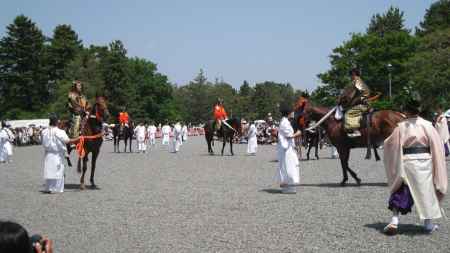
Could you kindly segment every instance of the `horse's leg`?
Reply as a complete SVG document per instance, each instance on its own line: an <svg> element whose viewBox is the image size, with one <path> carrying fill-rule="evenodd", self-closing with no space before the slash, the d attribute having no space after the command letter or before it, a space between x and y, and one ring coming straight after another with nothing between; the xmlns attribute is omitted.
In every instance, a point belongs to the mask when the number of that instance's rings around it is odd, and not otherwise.
<svg viewBox="0 0 450 253"><path fill-rule="evenodd" d="M125 144L124 148L124 152L126 152L127 146L127 142L128 142L126 137L124 137L124 144Z"/></svg>
<svg viewBox="0 0 450 253"><path fill-rule="evenodd" d="M130 140L129 147L129 152L132 153L132 135L130 135L129 140Z"/></svg>
<svg viewBox="0 0 450 253"><path fill-rule="evenodd" d="M77 172L80 173L82 172L81 167L81 158L78 158L77 165Z"/></svg>
<svg viewBox="0 0 450 253"><path fill-rule="evenodd" d="M343 178L340 184L341 186L345 186L348 180L348 176L347 172L349 155L349 150L350 149L346 148L339 147L338 150L342 170L343 174Z"/></svg>
<svg viewBox="0 0 450 253"><path fill-rule="evenodd" d="M223 138L223 144L221 152L222 157L224 153L224 150L227 140L225 136Z"/></svg>
<svg viewBox="0 0 450 253"><path fill-rule="evenodd" d="M317 141L315 147L315 156L318 161L319 159L318 153L319 145L319 141Z"/></svg>
<svg viewBox="0 0 450 253"><path fill-rule="evenodd" d="M232 156L234 156L233 147L233 137L230 137L230 151Z"/></svg>
<svg viewBox="0 0 450 253"><path fill-rule="evenodd" d="M310 160L310 153L312 146L313 145L308 144L307 159L308 160Z"/></svg>
<svg viewBox="0 0 450 253"><path fill-rule="evenodd" d="M83 190L85 189L84 179L86 171L87 171L87 165L88 157L87 159L88 154L86 154L84 158L83 156L83 163L82 174L80 180L80 189Z"/></svg>
<svg viewBox="0 0 450 253"><path fill-rule="evenodd" d="M350 148L345 148L343 152L344 157L340 157L341 161L341 164L344 171L344 167L345 167L344 178L342 182L341 183L342 186L346 186L345 185L348 179L347 172L347 170L350 174L355 180L358 186L359 185L361 184L361 180L353 170L349 167L348 163L350 155ZM341 156L341 154L339 151L339 155Z"/></svg>
<svg viewBox="0 0 450 253"><path fill-rule="evenodd" d="M93 150L91 160L92 158L91 165L91 172L90 179L91 187L95 189L97 187L95 183L94 178L96 166L96 162L98 155L98 151L94 151Z"/></svg>
<svg viewBox="0 0 450 253"><path fill-rule="evenodd" d="M379 161L380 159L377 149L376 145L372 145L373 147L373 149L376 161Z"/></svg>

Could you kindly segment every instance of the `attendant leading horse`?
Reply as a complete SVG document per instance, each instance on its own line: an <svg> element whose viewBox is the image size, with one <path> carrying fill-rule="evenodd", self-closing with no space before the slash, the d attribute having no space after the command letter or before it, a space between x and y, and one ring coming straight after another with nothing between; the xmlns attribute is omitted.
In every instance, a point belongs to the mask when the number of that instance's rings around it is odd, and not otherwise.
<svg viewBox="0 0 450 253"><path fill-rule="evenodd" d="M230 144L230 151L231 155L234 155L233 150L233 137L237 134L242 134L241 124L240 119L236 118L232 118L225 121L234 129L230 128L224 124L221 125L221 127L217 133L218 137L223 139L223 144L221 152L222 157L223 156L226 143L229 142ZM208 150L209 154L213 155L214 153L212 146L213 146L214 130L215 125L214 120L210 120L206 122L204 128L205 134L205 138L208 146Z"/></svg>
<svg viewBox="0 0 450 253"><path fill-rule="evenodd" d="M358 185L360 185L361 180L353 170L349 167L348 162L351 148L368 147L368 140L370 140L369 147L376 147L382 144L386 138L390 136L397 125L400 121L404 120L404 116L401 113L389 110L373 111L371 118L371 124L370 128L365 127L359 129L362 135L361 137L353 138L348 137L344 127L344 123L335 119L333 114L327 118L322 124L331 142L337 149L341 163L343 174L343 178L340 184L344 187L348 180L348 172L353 177ZM314 106L307 101L304 108L305 121L312 120L320 121L330 110L330 108Z"/></svg>

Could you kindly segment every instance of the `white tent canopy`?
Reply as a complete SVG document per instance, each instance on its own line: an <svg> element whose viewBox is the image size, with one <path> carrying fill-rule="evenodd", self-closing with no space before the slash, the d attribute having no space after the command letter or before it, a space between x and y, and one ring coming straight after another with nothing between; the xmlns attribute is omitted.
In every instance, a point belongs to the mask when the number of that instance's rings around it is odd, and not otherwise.
<svg viewBox="0 0 450 253"><path fill-rule="evenodd" d="M37 127L41 126L44 127L48 127L49 123L49 119L31 119L29 120L9 120L8 122L11 126L12 128L25 127L29 127L27 126L33 125Z"/></svg>

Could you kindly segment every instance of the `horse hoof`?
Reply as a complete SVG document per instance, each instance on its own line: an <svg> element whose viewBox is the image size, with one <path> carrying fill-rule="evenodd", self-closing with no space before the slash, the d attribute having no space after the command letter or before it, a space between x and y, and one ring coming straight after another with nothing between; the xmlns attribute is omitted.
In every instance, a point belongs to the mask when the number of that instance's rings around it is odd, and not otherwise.
<svg viewBox="0 0 450 253"><path fill-rule="evenodd" d="M80 190L85 190L85 186L84 183L81 183L80 186Z"/></svg>
<svg viewBox="0 0 450 253"><path fill-rule="evenodd" d="M340 184L340 186L346 186L346 184L348 180L349 179L343 179Z"/></svg>
<svg viewBox="0 0 450 253"><path fill-rule="evenodd" d="M357 178L355 179L358 187L359 186L361 185L361 179Z"/></svg>

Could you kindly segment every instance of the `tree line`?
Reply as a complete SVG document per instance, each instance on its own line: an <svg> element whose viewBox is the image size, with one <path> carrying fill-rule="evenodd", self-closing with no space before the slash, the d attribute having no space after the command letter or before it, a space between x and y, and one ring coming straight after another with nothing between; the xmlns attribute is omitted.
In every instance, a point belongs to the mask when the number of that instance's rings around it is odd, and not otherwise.
<svg viewBox="0 0 450 253"><path fill-rule="evenodd" d="M74 80L81 80L85 87L84 92L92 103L96 93L108 97L108 105L113 117L110 121L114 122L120 109L125 105L133 120L154 120L158 122L178 120L195 123L204 122L212 117L212 106L218 97L223 97L228 114L247 119L263 119L270 113L279 118L277 106L282 103L292 104L301 95L309 95L307 90L295 90L291 84L268 81L252 84L245 81L238 87L219 79L208 80L202 69L190 83L178 86L169 82L168 77L158 71L156 63L146 59L127 56L125 45L118 39L106 45L95 45L85 46L70 25L64 24L55 27L51 36L47 37L31 19L19 14L8 27L6 33L0 40L0 118L22 119L47 117L49 112L55 112L64 117L68 117L67 94ZM350 39L334 49L330 56L331 69L317 75L323 84L311 92L311 100L322 105L334 105L342 89L350 83L348 71L355 66L361 70L363 80L376 92L381 92L384 97L373 105L379 108L397 108L408 88L417 90L426 98L425 105L430 108L436 105L449 106L450 96L450 0L441 0L431 4L419 26L413 32L404 26L404 13L397 8L391 6L385 13L373 15L365 33L353 33ZM390 81L392 97L388 98Z"/></svg>

